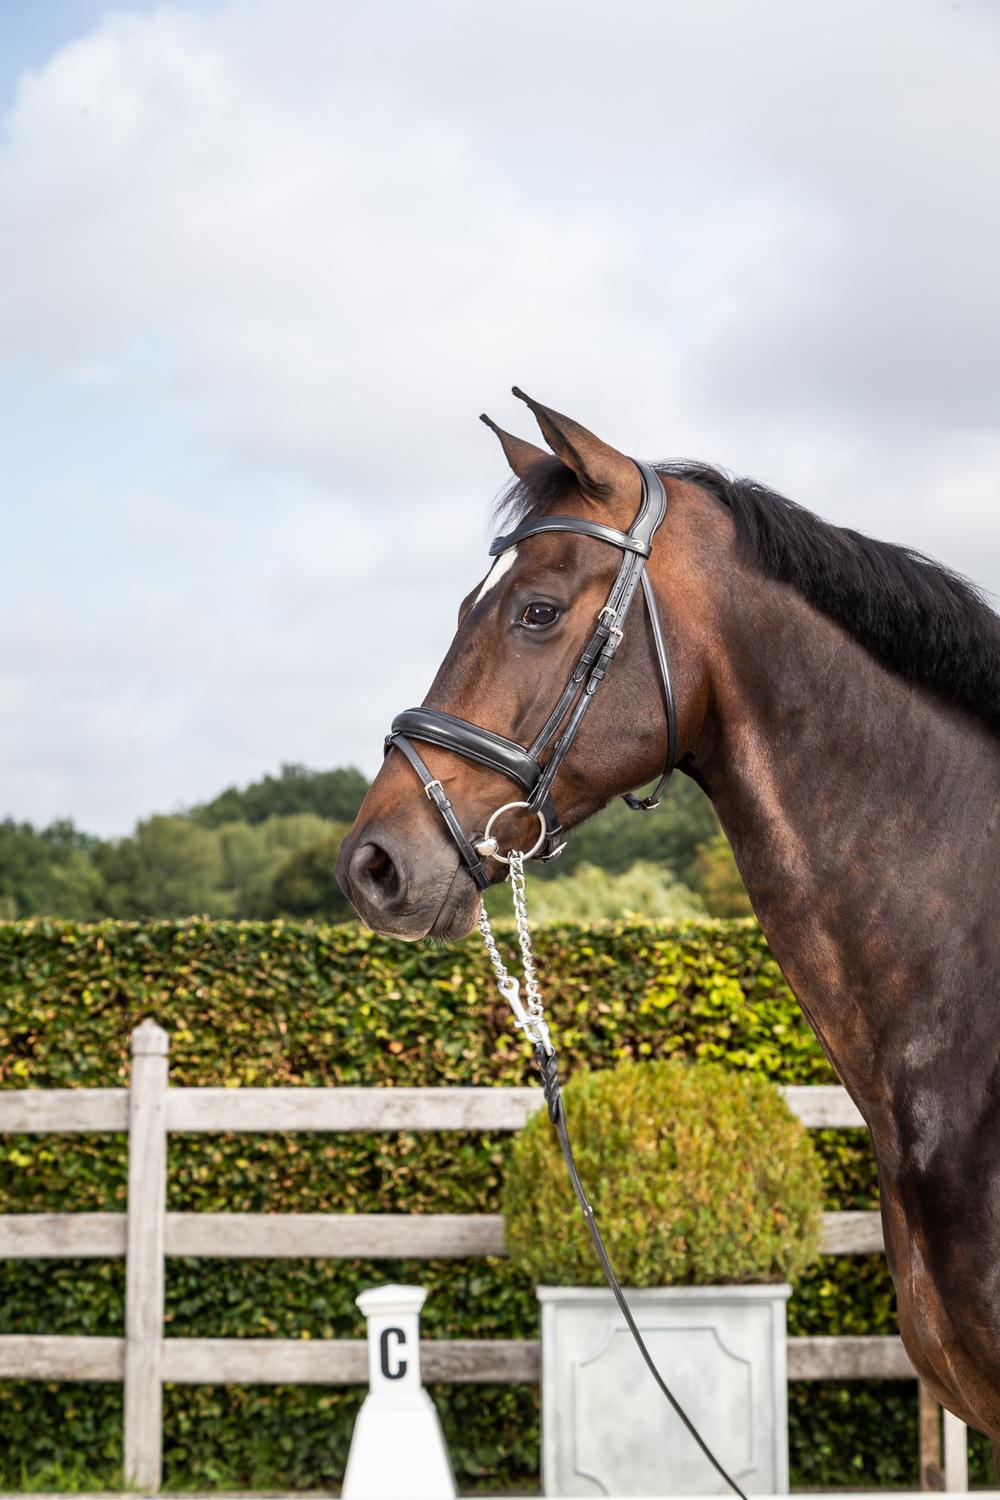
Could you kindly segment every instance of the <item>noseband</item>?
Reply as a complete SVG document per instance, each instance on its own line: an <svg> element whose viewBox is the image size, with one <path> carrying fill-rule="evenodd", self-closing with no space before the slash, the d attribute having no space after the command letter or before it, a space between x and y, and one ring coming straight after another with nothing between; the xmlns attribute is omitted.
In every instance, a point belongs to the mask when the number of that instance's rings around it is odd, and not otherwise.
<svg viewBox="0 0 1000 1500"><path fill-rule="evenodd" d="M642 496L640 508L627 533L577 517L553 515L528 520L507 535L495 538L488 552L494 558L533 535L559 531L574 533L621 549L623 556L616 579L566 686L530 748L440 710L422 707L408 709L395 718L385 742L386 753L394 745L404 754L420 778L426 794L441 815L471 875L481 890L492 882L483 862L486 857L507 862L491 829L502 813L521 807L536 815L540 834L529 856L551 861L565 849L564 830L552 797L552 786L595 693L608 672L623 636L626 617L640 582L662 684L667 727L667 753L664 770L654 791L643 799L628 793L624 799L632 810L647 811L655 808L675 764L677 732L675 702L655 598L646 568L655 535L666 515L667 497L661 478L650 465L634 459L641 479ZM447 749L505 776L526 793L525 799L502 804L491 816L482 835L467 836L439 780L434 777L413 744L414 740ZM544 766L540 759L547 750L551 750Z"/></svg>

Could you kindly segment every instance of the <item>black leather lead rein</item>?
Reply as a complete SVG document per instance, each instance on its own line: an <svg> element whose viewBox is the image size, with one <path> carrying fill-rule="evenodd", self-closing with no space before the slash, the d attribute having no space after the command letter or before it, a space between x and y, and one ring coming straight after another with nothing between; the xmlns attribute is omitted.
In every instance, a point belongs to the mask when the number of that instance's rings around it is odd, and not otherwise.
<svg viewBox="0 0 1000 1500"><path fill-rule="evenodd" d="M708 1461L739 1500L748 1500L745 1492L716 1456L660 1373L637 1324L612 1264L593 1210L581 1181L569 1137L558 1074L557 1055L554 1048L547 1052L544 1046L536 1044L534 1048L535 1060L541 1076L549 1118L555 1130L574 1194L582 1210L587 1230L607 1283L644 1362L651 1373L657 1385L684 1426Z"/></svg>
<svg viewBox="0 0 1000 1500"><path fill-rule="evenodd" d="M566 686L530 748L440 710L424 707L408 709L395 718L385 742L386 753L393 745L406 756L445 823L475 883L483 890L492 882L482 859L504 859L490 827L501 812L522 806L537 815L541 834L530 856L554 860L565 847L564 830L552 797L552 786L595 693L615 658L630 607L640 582L662 684L667 732L666 766L653 793L641 799L629 793L624 800L635 811L655 808L676 760L676 707L655 599L645 566L655 535L666 515L667 497L661 478L650 465L634 459L643 485L640 508L628 532L573 516L550 515L531 519L492 543L489 554L495 557L532 536L555 531L569 532L617 547L624 553L616 579ZM525 799L498 808L481 834L467 835L443 788L415 748L413 740L440 746L501 774L519 785ZM540 757L552 746L544 766Z"/></svg>
<svg viewBox="0 0 1000 1500"><path fill-rule="evenodd" d="M523 884L523 857L555 858L565 846L562 824L552 798L552 786L595 693L611 665L623 635L626 617L640 582L663 690L667 735L666 766L653 793L641 799L629 794L624 799L634 811L654 809L673 769L677 750L676 707L655 598L645 567L655 535L666 515L667 499L662 480L648 464L634 460L642 481L642 504L627 533L577 517L553 515L529 520L492 543L489 555L496 556L536 534L564 530L620 548L623 556L616 579L566 686L530 748L446 712L428 708L411 708L395 718L385 743L386 753L393 745L406 756L441 815L475 882L483 890L492 882L483 862L486 857L514 864ZM548 1038L538 992L536 1010L525 1010L516 999L518 985L504 969L484 910L479 921L505 994L532 1040L550 1117L606 1280L644 1360L659 1387L708 1460L740 1500L747 1500L743 1491L716 1458L660 1374L641 1335L611 1263L574 1160L558 1078L556 1054ZM504 804L493 813L482 834L467 835L447 796L411 741L435 744L508 777L526 794L525 800ZM516 807L525 807L539 818L541 835L529 855L502 855L490 829L501 813ZM530 937L522 942L526 978L529 972ZM540 757L552 746L544 766Z"/></svg>

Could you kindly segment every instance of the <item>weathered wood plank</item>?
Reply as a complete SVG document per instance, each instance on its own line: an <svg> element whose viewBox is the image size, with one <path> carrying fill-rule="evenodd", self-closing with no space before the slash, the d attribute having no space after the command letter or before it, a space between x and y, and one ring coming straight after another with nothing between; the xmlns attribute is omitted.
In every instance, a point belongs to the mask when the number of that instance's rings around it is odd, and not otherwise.
<svg viewBox="0 0 1000 1500"><path fill-rule="evenodd" d="M204 1256L216 1258L268 1257L273 1258L450 1258L505 1254L503 1219L501 1215L394 1214L239 1214L169 1213L166 1219L166 1253L170 1256Z"/></svg>
<svg viewBox="0 0 1000 1500"><path fill-rule="evenodd" d="M368 1381L367 1345L364 1340L325 1340L180 1338L164 1340L162 1370L164 1381L183 1384L364 1384Z"/></svg>
<svg viewBox="0 0 1000 1500"><path fill-rule="evenodd" d="M90 1089L0 1089L0 1132L32 1133L124 1132L128 1127L128 1090L94 1088Z"/></svg>
<svg viewBox="0 0 1000 1500"><path fill-rule="evenodd" d="M253 1214L167 1213L164 1248L166 1256L201 1256L213 1258L456 1258L506 1255L503 1220L501 1215ZM114 1258L125 1254L126 1215L78 1213L0 1216L0 1258ZM824 1213L821 1247L825 1254L873 1253L882 1249L881 1221L878 1212Z"/></svg>
<svg viewBox="0 0 1000 1500"><path fill-rule="evenodd" d="M805 1126L812 1128L865 1128L865 1121L842 1085L828 1085L796 1086L783 1086L782 1091L788 1104Z"/></svg>
<svg viewBox="0 0 1000 1500"><path fill-rule="evenodd" d="M63 1214L33 1213L0 1216L0 1259L41 1258L117 1258L124 1255L126 1239L126 1215L110 1213L67 1213Z"/></svg>
<svg viewBox="0 0 1000 1500"><path fill-rule="evenodd" d="M124 1339L111 1337L48 1336L36 1335L2 1335L0 1339L0 1378L55 1380L77 1380L122 1381L124 1372Z"/></svg>
<svg viewBox="0 0 1000 1500"><path fill-rule="evenodd" d="M362 1340L204 1339L170 1339L163 1342L163 1379L179 1384L366 1384L368 1379L367 1344ZM447 1341L421 1340L421 1364L425 1381L464 1383L537 1383L539 1376L539 1349L536 1340Z"/></svg>
<svg viewBox="0 0 1000 1500"><path fill-rule="evenodd" d="M516 1130L544 1103L540 1088L450 1087L410 1088L356 1088L324 1089L296 1088L225 1088L171 1089L168 1098L168 1128L172 1131L357 1131Z"/></svg>
<svg viewBox="0 0 1000 1500"><path fill-rule="evenodd" d="M168 1129L177 1131L380 1130L518 1130L529 1116L543 1105L540 1089L485 1087L375 1088L310 1089L306 1088L171 1089L168 1101ZM788 1086L783 1091L791 1108L807 1126L833 1128L864 1127L863 1118L840 1085Z"/></svg>
<svg viewBox="0 0 1000 1500"><path fill-rule="evenodd" d="M486 1088L354 1088L170 1089L167 1107L168 1129L177 1131L382 1130L515 1130L542 1105L541 1091L534 1088ZM35 1090L0 1089L0 1131L31 1133L47 1132L120 1131L127 1129L128 1091L123 1089ZM840 1085L787 1087L783 1090L792 1109L807 1126L833 1128L864 1126L859 1112Z"/></svg>
<svg viewBox="0 0 1000 1500"><path fill-rule="evenodd" d="M363 1340L330 1341L266 1339L166 1339L162 1343L161 1374L164 1380L188 1384L259 1383L363 1384L367 1378L367 1348ZM121 1380L126 1363L123 1339L7 1335L0 1337L0 1377ZM899 1338L891 1337L811 1337L788 1339L788 1371L790 1380L916 1378ZM421 1358L426 1380L446 1382L537 1382L540 1348L535 1340L428 1340L421 1343ZM957 1449L963 1424L952 1418L953 1449Z"/></svg>
<svg viewBox="0 0 1000 1500"><path fill-rule="evenodd" d="M919 1478L920 1491L941 1491L944 1487L944 1474L942 1464L941 1437L941 1407L927 1386L921 1380L918 1385Z"/></svg>
<svg viewBox="0 0 1000 1500"><path fill-rule="evenodd" d="M847 1211L827 1212L822 1215L821 1250L824 1254L851 1254L880 1252L884 1250L884 1239L880 1212L876 1211Z"/></svg>
<svg viewBox="0 0 1000 1500"><path fill-rule="evenodd" d="M788 1376L789 1380L860 1379L892 1379L917 1378L898 1336L810 1336L789 1338L787 1342Z"/></svg>
<svg viewBox="0 0 1000 1500"><path fill-rule="evenodd" d="M429 1382L538 1384L540 1377L540 1346L538 1340L507 1340L461 1341L421 1340L421 1365L424 1379Z"/></svg>
<svg viewBox="0 0 1000 1500"><path fill-rule="evenodd" d="M161 1476L162 1422L162 1379L161 1364L164 1312L166 1162L167 1033L154 1022L146 1019L133 1034L129 1119L128 1198L126 1253L126 1338L124 1408L124 1470L127 1483L141 1490L158 1490Z"/></svg>

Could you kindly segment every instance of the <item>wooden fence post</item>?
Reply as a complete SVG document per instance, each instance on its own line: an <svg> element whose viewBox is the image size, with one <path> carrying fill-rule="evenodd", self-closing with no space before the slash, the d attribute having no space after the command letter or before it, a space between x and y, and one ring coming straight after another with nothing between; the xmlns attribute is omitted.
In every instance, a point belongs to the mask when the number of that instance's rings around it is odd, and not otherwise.
<svg viewBox="0 0 1000 1500"><path fill-rule="evenodd" d="M940 1491L944 1489L944 1476L941 1461L941 1407L925 1384L919 1380L918 1385L919 1415L919 1486L922 1491Z"/></svg>
<svg viewBox="0 0 1000 1500"><path fill-rule="evenodd" d="M945 1489L950 1492L962 1493L968 1491L968 1430L965 1424L956 1416L945 1408L943 1412Z"/></svg>
<svg viewBox="0 0 1000 1500"><path fill-rule="evenodd" d="M168 1035L149 1018L136 1029L131 1038L132 1068L129 1094L128 1195L127 1207L124 1402L124 1469L126 1483L144 1491L158 1490L161 1478L162 1430L162 1390L161 1367L164 1318L164 1268L166 1192L166 1096L168 1076Z"/></svg>

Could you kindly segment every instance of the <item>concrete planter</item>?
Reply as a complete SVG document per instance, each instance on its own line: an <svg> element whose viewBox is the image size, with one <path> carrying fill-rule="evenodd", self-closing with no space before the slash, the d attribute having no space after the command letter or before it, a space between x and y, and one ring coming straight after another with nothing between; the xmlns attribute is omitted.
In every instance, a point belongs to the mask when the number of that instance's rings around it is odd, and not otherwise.
<svg viewBox="0 0 1000 1500"><path fill-rule="evenodd" d="M609 1290L593 1288L537 1287L541 1311L542 1391L542 1480L546 1496L647 1495L712 1495L730 1493L671 1409L646 1368ZM777 1494L788 1492L786 1304L791 1288L785 1284L659 1288L626 1291L632 1311L659 1371L720 1461L748 1493Z"/></svg>

